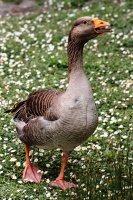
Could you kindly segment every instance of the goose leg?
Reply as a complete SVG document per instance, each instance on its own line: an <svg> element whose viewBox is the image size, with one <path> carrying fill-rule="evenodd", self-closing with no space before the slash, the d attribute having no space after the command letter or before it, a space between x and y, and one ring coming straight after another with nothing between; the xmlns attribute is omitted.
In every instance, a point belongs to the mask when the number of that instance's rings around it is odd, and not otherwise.
<svg viewBox="0 0 133 200"><path fill-rule="evenodd" d="M41 180L42 175L43 174L39 173L38 172L39 169L31 163L29 156L29 148L26 144L25 146L26 158L26 164L23 174L23 180L24 182L35 181L33 182L39 183Z"/></svg>
<svg viewBox="0 0 133 200"><path fill-rule="evenodd" d="M62 157L62 165L61 170L59 175L56 179L55 181L50 182L50 185L53 186L59 187L64 190L69 189L67 188L71 188L75 187L73 188L78 187L76 185L70 182L68 182L64 181L64 173L68 159L69 155L68 154L64 154Z"/></svg>

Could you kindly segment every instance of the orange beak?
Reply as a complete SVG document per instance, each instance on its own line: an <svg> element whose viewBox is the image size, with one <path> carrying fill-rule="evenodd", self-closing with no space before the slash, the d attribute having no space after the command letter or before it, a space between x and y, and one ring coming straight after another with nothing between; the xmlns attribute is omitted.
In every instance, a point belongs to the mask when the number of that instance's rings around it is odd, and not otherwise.
<svg viewBox="0 0 133 200"><path fill-rule="evenodd" d="M109 29L107 29L104 27L108 26L112 25L111 24L105 21L100 20L96 18L93 18L94 25L94 29L97 34L100 34L108 32L113 32Z"/></svg>

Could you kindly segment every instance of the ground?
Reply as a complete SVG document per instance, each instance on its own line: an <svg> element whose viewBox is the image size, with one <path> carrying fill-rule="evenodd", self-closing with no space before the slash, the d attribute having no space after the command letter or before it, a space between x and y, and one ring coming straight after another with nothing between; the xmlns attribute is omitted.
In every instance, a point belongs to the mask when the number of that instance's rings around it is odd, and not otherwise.
<svg viewBox="0 0 133 200"><path fill-rule="evenodd" d="M23 0L20 4L10 3L6 3L2 1L0 1L0 14L1 16L5 16L7 14L18 16L23 15L21 14L27 13L27 12L32 14L34 12L34 8L37 7L38 7L37 1L36 3L34 0ZM41 10L41 7L40 8Z"/></svg>

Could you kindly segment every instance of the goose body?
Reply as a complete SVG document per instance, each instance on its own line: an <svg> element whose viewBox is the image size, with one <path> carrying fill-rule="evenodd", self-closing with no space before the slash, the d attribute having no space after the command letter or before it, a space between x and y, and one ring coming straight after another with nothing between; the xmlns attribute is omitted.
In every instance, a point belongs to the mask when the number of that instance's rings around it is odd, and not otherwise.
<svg viewBox="0 0 133 200"><path fill-rule="evenodd" d="M64 171L68 158L68 156L72 150L86 140L95 130L98 124L98 117L94 101L91 87L83 69L83 63L82 61L84 44L96 36L105 32L109 32L109 30L104 28L105 26L109 26L109 23L100 20L87 17L83 17L76 20L73 25L71 29L69 34L68 45L68 59L69 81L68 87L66 91L60 92L53 90L46 90L38 91L29 95L27 99L16 104L9 112L11 112L15 115L14 120L17 130L17 134L21 141L25 144L26 154L26 158L27 166L24 171L23 178L29 179L29 177L36 182L40 182L41 176L36 174L37 169L31 164L28 153L29 147L33 145L41 148L50 150L55 148L59 148L63 149L62 166L61 171L59 175L55 181L50 183L53 186L58 186L64 189L72 187L77 187L72 183L68 183L64 181ZM29 175L29 167L30 165L30 170L34 176Z"/></svg>
<svg viewBox="0 0 133 200"><path fill-rule="evenodd" d="M90 85L84 73L82 75L81 72L74 76L75 80L71 81L66 92L60 93L55 97L51 105L47 111L47 117L52 112L56 120L52 121L48 119L41 116L34 118L27 123L22 125L24 125L23 131L21 134L21 127L19 133L19 125L20 121L15 122L18 129L18 133L19 137L25 144L29 145L34 145L38 147L50 150L56 148L62 148L66 153L72 151L74 147L78 146L84 141L93 133L97 126L98 122L98 118L94 101Z"/></svg>

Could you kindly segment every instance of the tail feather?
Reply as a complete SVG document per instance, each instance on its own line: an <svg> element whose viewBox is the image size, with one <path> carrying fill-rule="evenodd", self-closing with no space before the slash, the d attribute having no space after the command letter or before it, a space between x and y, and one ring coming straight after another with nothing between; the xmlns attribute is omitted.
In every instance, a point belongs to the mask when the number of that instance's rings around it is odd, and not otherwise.
<svg viewBox="0 0 133 200"><path fill-rule="evenodd" d="M12 122L15 124L19 138L23 135L24 135L23 129L26 124L25 122L21 121L20 120L15 118L14 120L13 118Z"/></svg>
<svg viewBox="0 0 133 200"><path fill-rule="evenodd" d="M25 99L24 101L18 102L14 105L12 109L6 110L5 113L16 113L26 101Z"/></svg>

